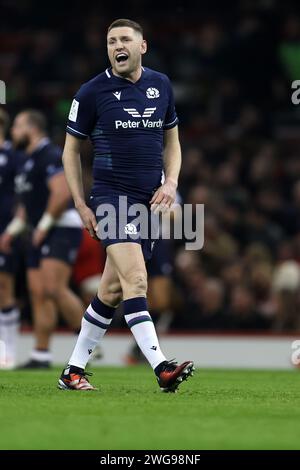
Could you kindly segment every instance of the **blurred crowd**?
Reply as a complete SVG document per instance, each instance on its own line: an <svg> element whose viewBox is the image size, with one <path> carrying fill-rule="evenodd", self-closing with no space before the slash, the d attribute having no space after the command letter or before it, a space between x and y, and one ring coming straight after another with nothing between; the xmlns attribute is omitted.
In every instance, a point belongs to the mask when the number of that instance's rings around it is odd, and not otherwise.
<svg viewBox="0 0 300 470"><path fill-rule="evenodd" d="M60 2L58 11L55 5L23 0L19 1L3 1L2 17L8 19L1 24L0 41L0 78L7 84L7 108L12 116L26 107L39 109L46 113L50 126L50 134L56 143L63 145L66 119L72 98L81 84L108 67L105 38L107 25L116 17L129 17L142 23L149 46L143 65L168 73L174 86L183 152L183 162L179 190L183 203L205 204L205 244L201 251L185 251L183 243L174 242L173 301L172 310L174 314L171 327L180 329L223 330L253 330L292 331L300 328L300 107L291 103L292 82L300 78L300 10L296 2L262 1L212 2L165 2L160 7L152 2L127 1L125 6L117 1L104 7L91 0L87 7L82 3ZM87 169L92 159L88 145L84 157Z"/></svg>

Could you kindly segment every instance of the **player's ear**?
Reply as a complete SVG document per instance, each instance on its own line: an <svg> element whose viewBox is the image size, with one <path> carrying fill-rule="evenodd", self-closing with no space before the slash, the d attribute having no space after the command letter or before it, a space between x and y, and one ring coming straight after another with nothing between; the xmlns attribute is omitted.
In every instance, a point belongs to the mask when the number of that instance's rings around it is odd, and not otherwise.
<svg viewBox="0 0 300 470"><path fill-rule="evenodd" d="M142 55L146 53L147 49L147 44L146 40L143 39L142 43L141 44L141 53Z"/></svg>

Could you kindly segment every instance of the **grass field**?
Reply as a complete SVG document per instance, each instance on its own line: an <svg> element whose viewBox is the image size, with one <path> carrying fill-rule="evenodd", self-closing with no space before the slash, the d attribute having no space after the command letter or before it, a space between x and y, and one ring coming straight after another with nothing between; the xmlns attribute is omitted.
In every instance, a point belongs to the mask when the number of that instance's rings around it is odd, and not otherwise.
<svg viewBox="0 0 300 470"><path fill-rule="evenodd" d="M196 370L194 377L183 384L178 394L164 394L160 392L149 368L140 366L131 368L95 367L92 383L99 387L99 392L64 392L55 388L59 369L43 372L0 372L0 449L154 449L300 449L300 371L247 371L225 370Z"/></svg>

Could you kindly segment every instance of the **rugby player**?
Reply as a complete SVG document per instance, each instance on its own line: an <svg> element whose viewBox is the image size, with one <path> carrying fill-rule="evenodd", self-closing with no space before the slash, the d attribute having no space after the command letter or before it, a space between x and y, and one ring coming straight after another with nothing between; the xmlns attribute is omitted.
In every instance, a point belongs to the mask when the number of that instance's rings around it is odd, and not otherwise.
<svg viewBox="0 0 300 470"><path fill-rule="evenodd" d="M16 346L20 313L16 303L15 294L15 284L14 280L16 267L16 257L13 249L6 253L2 251L0 245L0 340L5 343L5 356L0 362L0 368L9 369L15 367L16 357ZM11 142L5 140L6 135L9 127L9 117L6 111L0 107L0 239L2 233L6 230L14 232L14 224L10 224L13 218L15 207L14 179L17 171L18 159L17 153L13 150Z"/></svg>
<svg viewBox="0 0 300 470"><path fill-rule="evenodd" d="M25 152L15 180L16 190L20 201L20 205L12 222L16 228L14 232L6 230L2 236L2 247L8 251L12 240L19 232L18 227L27 222L30 232L27 254L27 281L33 313L34 329L36 343L28 362L21 367L27 368L47 368L51 365L52 357L49 347L50 339L56 324L58 311L61 312L72 329L79 332L84 307L82 301L69 289L69 281L82 237L82 223L77 211L72 205L71 196L64 175L61 157L61 149L53 144L47 136L46 127L46 120L43 114L35 110L25 110L16 116L11 130L14 146Z"/></svg>
<svg viewBox="0 0 300 470"><path fill-rule="evenodd" d="M93 390L85 372L85 367L94 348L107 331L117 307L122 300L125 319L138 345L153 369L161 390L168 392L176 391L180 383L193 373L194 366L191 360L178 365L174 360L167 360L160 347L154 326L147 305L147 275L145 263L151 256L153 240L141 236L141 227L137 228L127 213L126 223L120 210L120 196L126 196L129 207L137 203L145 205L149 219L152 211L165 210L174 202L181 163L181 153L173 94L169 79L166 75L142 66L142 55L146 53L147 47L141 26L137 23L126 19L118 19L109 26L107 36L108 55L111 66L81 87L75 96L70 110L63 159L66 177L75 203L85 227L93 238L100 238L106 248L107 260L97 294L87 309L82 320L81 331L71 357L57 384L62 389ZM90 198L90 208L85 202L82 183L80 156L81 142L89 136L94 148L93 176L94 180ZM100 227L105 217L101 209L105 203L116 210L107 221L115 223L116 233L107 237ZM161 185L163 167L165 172L165 182Z"/></svg>

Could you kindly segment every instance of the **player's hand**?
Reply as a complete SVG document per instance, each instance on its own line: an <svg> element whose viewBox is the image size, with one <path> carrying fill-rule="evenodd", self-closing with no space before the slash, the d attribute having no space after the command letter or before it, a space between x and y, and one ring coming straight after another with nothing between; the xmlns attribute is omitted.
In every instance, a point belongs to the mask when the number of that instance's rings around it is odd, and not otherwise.
<svg viewBox="0 0 300 470"><path fill-rule="evenodd" d="M86 205L80 205L82 206L77 206L77 208L85 229L88 231L91 237L97 240L99 240L97 236L97 222L94 214L90 208Z"/></svg>
<svg viewBox="0 0 300 470"><path fill-rule="evenodd" d="M40 246L46 237L48 233L48 231L42 230L36 228L33 233L32 238L32 242L35 247L36 247Z"/></svg>
<svg viewBox="0 0 300 470"><path fill-rule="evenodd" d="M151 210L155 215L159 212L165 213L169 210L174 202L176 197L176 193L177 185L174 181L170 180L166 180L163 185L159 187L155 193L150 201L151 206Z"/></svg>
<svg viewBox="0 0 300 470"><path fill-rule="evenodd" d="M12 250L11 245L13 240L13 236L6 232L4 232L0 237L0 251L7 254L11 252Z"/></svg>

